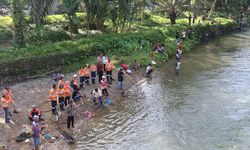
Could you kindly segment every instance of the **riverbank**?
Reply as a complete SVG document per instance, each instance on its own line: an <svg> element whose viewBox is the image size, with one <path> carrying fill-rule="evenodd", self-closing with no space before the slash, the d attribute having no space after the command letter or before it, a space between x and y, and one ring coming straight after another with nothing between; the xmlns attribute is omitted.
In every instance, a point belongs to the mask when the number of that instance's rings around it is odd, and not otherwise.
<svg viewBox="0 0 250 150"><path fill-rule="evenodd" d="M147 25L138 27L133 31L127 33L113 34L107 34L95 35L88 37L66 41L44 44L38 46L32 45L28 45L27 47L19 49L12 49L5 48L1 50L0 59L0 67L3 68L0 73L1 83L8 83L47 76L51 74L55 71L64 72L71 72L80 68L83 64L92 63L96 56L101 52L108 54L112 58L113 63L117 64L122 60L131 64L136 59L141 62L144 66L149 63L153 58L148 55L153 49L154 45L158 42L164 44L166 48L166 52L162 55L156 55L154 59L160 62L164 62L170 57L174 55L176 49L175 32L179 32L181 37L183 31L192 30L192 38L184 40L184 51L189 51L201 40L209 38L216 35L233 31L237 28L237 24L232 20L221 18L215 18L215 23L211 24L212 21L206 21L189 26L187 19L183 19L177 20L178 25L170 25L165 23L167 19L163 17L151 15L148 20L152 20L158 25Z"/></svg>
<svg viewBox="0 0 250 150"><path fill-rule="evenodd" d="M14 140L15 136L19 134L21 129L23 125L27 124L28 120L27 116L28 110L32 104L36 104L41 108L44 113L44 118L48 127L49 132L56 136L61 136L57 129L59 125L55 122L55 118L51 117L51 112L49 111L50 107L50 103L48 103L48 93L51 83L50 78L44 78L36 80L29 80L20 84L11 86L14 91L14 93L18 108L21 110L20 114L14 115L12 119L16 125L9 125L1 124L1 128L4 129L1 134L6 136L6 141L1 141L0 144L7 148L5 149L17 149L21 147L24 149L30 149L33 145L29 143L25 143L17 144ZM102 115L102 114L107 112L100 111L96 111L94 105L93 107L92 102L85 98L77 116L76 120L83 120L79 123L80 125L91 118L84 118L82 112L86 110L95 111L97 117ZM173 49L167 46L167 53L163 55L158 54L155 58L157 62L162 62L174 54L176 46L175 40L173 38L171 42L167 41L166 44L173 45ZM59 149L69 149L71 148L65 141L55 140L53 144L45 141L47 140L42 140L41 148L47 146L49 149L55 146ZM192 39L184 40L184 50L187 51L191 50L192 46L193 46L199 42L203 36L199 35L196 39L196 35L194 34ZM140 72L137 74L133 74L132 76L128 76L125 82L127 88L131 87L131 86L139 81L143 78ZM115 105L117 101L123 99L120 94L115 91L116 83L114 83L109 90L110 90L112 94L111 98ZM83 91L88 97L89 94L97 85L93 86L89 86ZM70 80L73 74L66 74L66 79ZM59 126L64 129L66 125L63 121ZM147 52L144 57L147 57L147 62L152 58L148 56ZM211 37L220 34L218 33L216 34L211 34L207 37ZM210 28L204 33L211 32L211 28ZM65 115L63 115L63 120L66 120ZM29 88L23 89L22 87L24 86ZM140 63L143 60L139 59ZM24 118L21 121L20 118ZM191 42L187 45L185 44ZM200 30L203 28L202 26ZM203 32L200 33L204 34ZM143 63L149 63L145 62Z"/></svg>

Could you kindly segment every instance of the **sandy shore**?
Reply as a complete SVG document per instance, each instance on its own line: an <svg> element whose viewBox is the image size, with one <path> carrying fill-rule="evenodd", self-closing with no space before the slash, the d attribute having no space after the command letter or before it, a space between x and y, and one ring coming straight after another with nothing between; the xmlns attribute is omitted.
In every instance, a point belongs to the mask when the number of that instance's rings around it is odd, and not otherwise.
<svg viewBox="0 0 250 150"><path fill-rule="evenodd" d="M59 128L74 136L74 130L68 130L66 127L66 113L62 111L61 120L59 123L55 121L55 116L51 114L50 107L50 103L48 99L49 95L49 91L52 83L51 79L48 77L44 78L32 80L21 83L14 84L10 86L13 91L15 102L20 113L14 114L11 118L15 124L6 124L0 123L0 134L3 135L0 141L0 150L22 150L33 149L33 140L31 137L29 142L24 142L16 143L15 139L21 132L23 125L26 125L29 129L31 126L28 120L28 112L32 104L34 104L38 106L42 112L42 115L45 120L47 127L43 132L44 133L46 129L54 136L59 136L61 135L58 129ZM83 90L79 93L86 94L86 98L82 99L80 106L77 111L75 118L76 128L83 125L83 123L91 119L91 118L84 117L83 112L87 110L95 113L98 117L103 115L102 109L96 109L96 107L90 99L90 93L94 88L99 86L99 84L91 85L85 85ZM51 150L62 149L64 150L73 149L74 145L67 144L67 142L60 138L52 141L48 141L41 135L41 141L40 150ZM133 72L133 75L127 75L124 80L124 87L125 91L138 82L143 79L141 71ZM122 96L116 89L117 83L118 82L114 81L109 89L110 97L115 105L117 100ZM65 76L65 79L70 80L74 73L70 73ZM116 79L116 70L114 76ZM108 109L112 109L111 105ZM126 91L125 94L126 97Z"/></svg>

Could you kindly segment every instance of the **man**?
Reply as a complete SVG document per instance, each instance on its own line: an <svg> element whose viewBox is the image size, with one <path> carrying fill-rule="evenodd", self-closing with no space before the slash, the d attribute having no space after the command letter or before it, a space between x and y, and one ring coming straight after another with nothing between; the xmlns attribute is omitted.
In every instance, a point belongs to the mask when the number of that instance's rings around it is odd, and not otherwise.
<svg viewBox="0 0 250 150"><path fill-rule="evenodd" d="M39 118L39 120L43 120L41 117L41 111L34 105L32 105L32 109L29 114L29 119L30 121L34 121L34 116L38 116Z"/></svg>
<svg viewBox="0 0 250 150"><path fill-rule="evenodd" d="M91 67L91 78L92 84L95 84L95 81L97 68L95 64L92 64Z"/></svg>
<svg viewBox="0 0 250 150"><path fill-rule="evenodd" d="M52 115L53 114L55 114L57 109L57 94L56 85L53 85L51 91L50 89L50 93L48 94L50 94L49 98L51 102Z"/></svg>
<svg viewBox="0 0 250 150"><path fill-rule="evenodd" d="M92 91L93 99L93 101L96 105L97 103L97 99L98 101L100 106L102 106L103 105L102 100L102 94L101 90L98 89L98 88L94 88L96 89Z"/></svg>
<svg viewBox="0 0 250 150"><path fill-rule="evenodd" d="M65 102L64 94L64 90L63 85L60 85L58 89L57 88L58 99L60 106L60 110L63 111L64 109L64 102L65 104L64 100Z"/></svg>
<svg viewBox="0 0 250 150"><path fill-rule="evenodd" d="M81 68L78 73L80 77L79 76L80 80L80 89L83 88L85 77L84 78L84 73L85 73L83 68ZM72 86L72 88L73 88L73 87Z"/></svg>
<svg viewBox="0 0 250 150"><path fill-rule="evenodd" d="M88 63L84 69L84 74L85 82L88 86L89 84L90 76L91 68L89 64Z"/></svg>
<svg viewBox="0 0 250 150"><path fill-rule="evenodd" d="M107 89L108 85L107 80L105 76L102 76L102 81L101 79L100 85L102 92L102 93L104 96L108 96L108 93Z"/></svg>
<svg viewBox="0 0 250 150"><path fill-rule="evenodd" d="M114 66L110 60L109 59L106 65L106 74L108 82L108 83L112 83L112 71L114 68Z"/></svg>
<svg viewBox="0 0 250 150"><path fill-rule="evenodd" d="M146 69L146 77L149 77L153 70L151 64L148 64L148 65Z"/></svg>
<svg viewBox="0 0 250 150"><path fill-rule="evenodd" d="M100 60L97 65L97 71L99 83L101 82L103 74L103 65Z"/></svg>
<svg viewBox="0 0 250 150"><path fill-rule="evenodd" d="M67 119L67 128L70 129L70 123L73 129L74 127L74 119L75 111L73 105L74 101L73 103L73 100L71 100L70 99L69 104L66 108L67 116L68 116Z"/></svg>
<svg viewBox="0 0 250 150"><path fill-rule="evenodd" d="M118 73L118 90L122 91L123 89L123 85L124 75L124 71L123 73L122 69L121 67Z"/></svg>
<svg viewBox="0 0 250 150"><path fill-rule="evenodd" d="M3 95L5 95L5 98L11 103L9 103L13 109L13 113L18 113L18 112L15 105L13 98L13 94L10 88L9 87L5 87L4 92L3 90Z"/></svg>
<svg viewBox="0 0 250 150"><path fill-rule="evenodd" d="M74 102L79 101L81 101L79 100L83 97L79 92L79 88L75 88L72 94L72 100L73 98Z"/></svg>
<svg viewBox="0 0 250 150"><path fill-rule="evenodd" d="M2 97L1 101L2 107L4 111L5 121L5 123L10 123L9 112L9 107L10 101L5 97L7 96L3 94Z"/></svg>
<svg viewBox="0 0 250 150"><path fill-rule="evenodd" d="M34 142L35 148L35 150L39 150L38 149L40 142L40 138L41 128L39 126L39 117L35 115L34 118L34 120L32 124L32 130Z"/></svg>
<svg viewBox="0 0 250 150"><path fill-rule="evenodd" d="M64 98L65 102L64 100L65 103L64 103L66 107L71 97L72 93L71 94L71 89L69 83L69 81L66 81L64 85L64 92L65 100Z"/></svg>

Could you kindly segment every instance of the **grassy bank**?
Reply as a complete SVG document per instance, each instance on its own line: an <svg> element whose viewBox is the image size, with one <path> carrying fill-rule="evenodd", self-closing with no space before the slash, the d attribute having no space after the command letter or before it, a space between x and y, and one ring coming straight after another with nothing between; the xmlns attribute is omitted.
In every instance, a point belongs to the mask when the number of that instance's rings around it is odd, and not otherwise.
<svg viewBox="0 0 250 150"><path fill-rule="evenodd" d="M159 62L163 62L175 54L176 46L175 33L176 31L181 32L188 29L192 29L192 39L184 39L184 51L189 51L198 43L203 39L206 39L226 32L230 32L235 30L237 26L234 21L222 18L216 18L216 23L212 25L210 21L207 21L197 24L191 26L187 25L188 19L178 19L178 24L173 26L169 25L167 20L163 17L152 15L150 15L148 19L142 24L134 24L133 31L127 33L113 34L107 34L95 35L87 37L82 37L78 39L68 40L64 40L60 42L53 42L43 43L39 45L29 45L23 49L2 48L0 55L0 67L4 69L0 72L0 77L5 80L12 79L21 79L26 77L44 73L59 68L63 71L70 72L68 71L73 71L86 64L96 60L96 56L101 52L108 54L116 64L122 60L130 64L136 59L142 64L145 65L153 59ZM157 41L164 44L166 48L166 52L163 54L157 54L152 57L148 54L153 50L153 46Z"/></svg>

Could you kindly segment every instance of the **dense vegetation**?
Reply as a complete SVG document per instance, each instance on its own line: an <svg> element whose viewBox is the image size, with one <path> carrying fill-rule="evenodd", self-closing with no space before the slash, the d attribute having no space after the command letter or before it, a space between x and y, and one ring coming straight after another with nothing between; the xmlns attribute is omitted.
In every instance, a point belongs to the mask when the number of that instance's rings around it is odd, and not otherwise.
<svg viewBox="0 0 250 150"><path fill-rule="evenodd" d="M218 1L216 0L191 0L183 1L161 0L102 0L78 0L74 1L68 0L63 0L59 8L61 14L55 15L48 15L48 11L53 1L47 0L5 0L0 2L10 8L11 12L11 16L0 17L0 44L5 45L0 47L0 64L1 68L8 68L2 70L0 76L5 77L11 74L28 75L36 74L64 66L64 70L71 70L79 68L82 64L92 61L100 51L106 53L113 58L111 59L115 62L122 60L129 62L136 59L145 64L153 59L161 61L166 60L174 53L176 48L175 33L192 29L192 38L184 40L184 49L188 51L201 40L225 32L233 30L240 26L236 22L245 22L248 12L249 1L245 0ZM159 55L148 55L152 52L153 46L156 42L164 43L166 49L166 53ZM28 6L30 7L30 14L25 14L23 9Z"/></svg>

